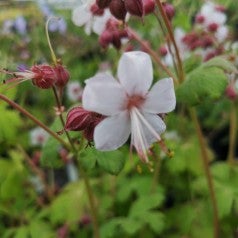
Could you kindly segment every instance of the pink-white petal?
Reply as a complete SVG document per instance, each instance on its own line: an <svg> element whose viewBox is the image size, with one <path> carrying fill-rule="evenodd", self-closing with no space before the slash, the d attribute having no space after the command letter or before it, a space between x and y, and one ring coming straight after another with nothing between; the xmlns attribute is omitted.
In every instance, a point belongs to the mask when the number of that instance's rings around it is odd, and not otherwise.
<svg viewBox="0 0 238 238"><path fill-rule="evenodd" d="M139 51L131 51L133 52L128 52L123 54L119 62L118 68L118 72L117 72L120 83L125 87L125 89L129 95L145 95L150 87L153 79L153 71L152 64L150 56L146 53Z"/></svg>
<svg viewBox="0 0 238 238"><path fill-rule="evenodd" d="M174 86L172 78L166 78L160 80L156 83L154 85L150 91L147 95L145 102L142 107L141 109L146 112L158 114L159 113L167 113L175 109L176 103L176 99L175 95Z"/></svg>
<svg viewBox="0 0 238 238"><path fill-rule="evenodd" d="M103 151L115 150L123 145L127 140L130 134L131 130L130 123L130 119L129 115L127 111L123 111L125 112L122 112L117 115L112 116L105 119L96 126L94 133L94 140L96 149Z"/></svg>
<svg viewBox="0 0 238 238"><path fill-rule="evenodd" d="M99 35L103 32L106 26L107 21L112 17L112 16L109 10L105 9L104 12L105 13L101 16L95 16L93 20L93 26L92 24L93 32L94 32Z"/></svg>
<svg viewBox="0 0 238 238"><path fill-rule="evenodd" d="M87 23L91 19L92 15L88 8L88 4L86 3L84 4L79 6L72 11L72 16L71 18L74 24L78 26L82 26Z"/></svg>
<svg viewBox="0 0 238 238"><path fill-rule="evenodd" d="M155 114L145 113L141 113L140 111L140 113L143 118L143 120L137 115L137 123L135 119L131 121L132 127L132 143L136 148L138 152L138 148L143 148L148 149L154 142L159 140L160 139L160 135L166 130L166 126L162 119L157 115ZM143 139L143 144L142 146L140 142L142 137ZM139 122L139 125L134 125ZM140 132L138 132L139 127L140 128ZM137 136L139 135L141 138Z"/></svg>
<svg viewBox="0 0 238 238"><path fill-rule="evenodd" d="M86 81L86 86L83 92L82 98L82 102L83 106L86 110L96 112L107 116L111 116L117 114L121 112L125 106L126 94L124 88L110 75L106 73L101 73Z"/></svg>

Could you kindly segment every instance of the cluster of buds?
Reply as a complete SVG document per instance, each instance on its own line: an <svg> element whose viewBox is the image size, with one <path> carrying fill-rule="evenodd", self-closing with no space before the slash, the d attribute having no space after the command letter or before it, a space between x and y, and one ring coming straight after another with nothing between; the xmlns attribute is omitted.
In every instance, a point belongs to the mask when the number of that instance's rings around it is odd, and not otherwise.
<svg viewBox="0 0 238 238"><path fill-rule="evenodd" d="M67 131L83 131L83 134L86 139L90 142L94 141L93 140L94 130L97 125L106 117L102 115L97 113L88 111L83 108L79 106L73 108L68 112L66 120L66 124L64 129Z"/></svg>
<svg viewBox="0 0 238 238"><path fill-rule="evenodd" d="M33 65L30 69L26 69L15 72L10 72L7 70L2 70L2 72L9 74L14 76L14 77L5 81L6 83L10 83L14 82L17 84L24 81L29 80L31 80L33 84L39 88L44 89L48 89L53 87L54 86L61 89L66 86L67 83L69 79L69 73L65 67L60 63L56 63L58 64L51 66L47 64Z"/></svg>
<svg viewBox="0 0 238 238"><path fill-rule="evenodd" d="M127 40L128 36L126 29L124 29L119 21L115 19L111 18L112 19L109 19L104 30L101 35L100 34L99 41L100 45L104 48L107 48L111 43L116 49L120 49L123 40Z"/></svg>
<svg viewBox="0 0 238 238"><path fill-rule="evenodd" d="M127 13L128 13L135 16L141 17L154 11L155 5L155 0L96 0L96 5L97 3L98 7L102 9L109 8L112 15L116 18L123 21L125 20Z"/></svg>
<svg viewBox="0 0 238 238"><path fill-rule="evenodd" d="M192 53L201 56L204 62L216 56L221 55L224 51L224 43L227 38L229 33L226 24L226 18L225 9L223 6L217 5L210 1L206 1L202 6L195 16L194 23L190 32L185 32L181 29L175 30L174 34L175 40L179 49L181 58L186 59ZM159 50L165 64L167 65L171 65L172 57L169 51L169 47L165 44ZM169 16L169 12L167 9L167 16ZM172 47L171 51L174 53L174 49Z"/></svg>

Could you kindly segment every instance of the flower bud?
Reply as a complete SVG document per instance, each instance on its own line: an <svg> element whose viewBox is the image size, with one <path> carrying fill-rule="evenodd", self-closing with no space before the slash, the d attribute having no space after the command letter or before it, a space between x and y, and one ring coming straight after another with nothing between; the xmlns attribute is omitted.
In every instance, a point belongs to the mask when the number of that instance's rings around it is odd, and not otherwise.
<svg viewBox="0 0 238 238"><path fill-rule="evenodd" d="M155 0L143 0L143 6L144 14L146 15L154 12L155 6Z"/></svg>
<svg viewBox="0 0 238 238"><path fill-rule="evenodd" d="M210 32L216 32L218 28L219 27L217 23L212 23L207 26L209 27L207 27Z"/></svg>
<svg viewBox="0 0 238 238"><path fill-rule="evenodd" d="M203 15L199 14L198 13L195 17L195 22L199 24L200 24L204 23L205 19L205 17Z"/></svg>
<svg viewBox="0 0 238 238"><path fill-rule="evenodd" d="M163 6L165 12L169 20L173 20L171 19L173 18L175 14L175 10L172 4L166 3L164 3Z"/></svg>
<svg viewBox="0 0 238 238"><path fill-rule="evenodd" d="M99 39L99 43L103 48L107 48L110 43L112 42L113 38L113 37L110 31L106 30L100 35Z"/></svg>
<svg viewBox="0 0 238 238"><path fill-rule="evenodd" d="M225 91L225 95L231 100L235 100L237 97L237 93L233 85L229 84L231 85L228 85Z"/></svg>
<svg viewBox="0 0 238 238"><path fill-rule="evenodd" d="M56 76L56 80L55 84L57 87L61 87L62 88L66 85L68 81L70 76L68 71L67 71L65 67L64 67L60 64L58 64L53 68Z"/></svg>
<svg viewBox="0 0 238 238"><path fill-rule="evenodd" d="M74 107L68 112L66 121L65 130L73 131L77 131L84 130L91 122L91 117L90 114L92 113L86 110L81 107Z"/></svg>
<svg viewBox="0 0 238 238"><path fill-rule="evenodd" d="M128 12L132 15L139 16L137 17L142 17L143 15L143 4L142 0L125 0L124 3L125 1L125 5L127 12Z"/></svg>
<svg viewBox="0 0 238 238"><path fill-rule="evenodd" d="M106 117L102 115L97 113L88 111L81 107L74 107L76 108L72 108L68 113L66 120L66 124L64 129L68 131L83 131L83 135L89 142L94 140L93 139L94 130L98 123L102 121L102 120Z"/></svg>
<svg viewBox="0 0 238 238"><path fill-rule="evenodd" d="M162 46L159 48L159 52L161 56L166 56L168 54L168 50L166 46Z"/></svg>
<svg viewBox="0 0 238 238"><path fill-rule="evenodd" d="M96 0L96 4L97 4L99 8L103 9L109 7L111 0Z"/></svg>
<svg viewBox="0 0 238 238"><path fill-rule="evenodd" d="M124 22L126 15L127 11L125 7L125 4L123 0L111 0L110 6L109 7L111 14L115 17L120 20L123 20Z"/></svg>
<svg viewBox="0 0 238 238"><path fill-rule="evenodd" d="M55 84L56 80L56 75L54 70L51 66L47 65L36 65L31 67L31 70L34 76L33 76L32 80L33 84L34 84L38 87L43 89L47 89L52 87Z"/></svg>
<svg viewBox="0 0 238 238"><path fill-rule="evenodd" d="M90 9L91 13L94 15L98 16L102 16L104 12L104 10L100 8L99 7L96 3L92 5Z"/></svg>

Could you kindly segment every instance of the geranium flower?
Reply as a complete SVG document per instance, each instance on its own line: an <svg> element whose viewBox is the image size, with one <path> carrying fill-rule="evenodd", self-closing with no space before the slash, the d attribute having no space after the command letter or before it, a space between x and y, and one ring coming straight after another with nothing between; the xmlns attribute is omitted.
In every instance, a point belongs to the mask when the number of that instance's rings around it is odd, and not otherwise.
<svg viewBox="0 0 238 238"><path fill-rule="evenodd" d="M118 71L118 81L108 74L104 73L100 73L86 81L86 86L84 90L82 101L84 109L108 116L96 126L94 132L94 137L95 147L99 150L104 151L115 150L123 145L128 139L131 133L131 143L136 149L139 155L144 162L148 162L147 150L154 141L161 141L160 134L165 131L166 127L164 122L158 114L163 113L167 113L174 110L176 102L173 81L170 77L160 80L148 91L151 86L153 78L153 74L152 63L149 55L143 52L136 51L123 54L119 62Z"/></svg>
<svg viewBox="0 0 238 238"><path fill-rule="evenodd" d="M86 34L90 35L92 31L97 34L100 35L103 31L108 20L112 15L110 14L109 10L103 10L98 8L95 2L97 1L93 0L89 0L91 1L87 1L81 5L80 5L72 11L72 20L75 25L80 26L85 26L85 30Z"/></svg>

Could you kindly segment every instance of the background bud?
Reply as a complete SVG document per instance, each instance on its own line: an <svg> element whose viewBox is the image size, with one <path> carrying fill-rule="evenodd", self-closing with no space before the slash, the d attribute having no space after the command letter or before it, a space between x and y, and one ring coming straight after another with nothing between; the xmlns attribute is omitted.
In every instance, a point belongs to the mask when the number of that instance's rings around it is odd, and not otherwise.
<svg viewBox="0 0 238 238"><path fill-rule="evenodd" d="M125 5L124 1L120 0L111 0L110 6L109 7L111 14L115 17L120 20L123 20L124 21L127 11L125 7Z"/></svg>
<svg viewBox="0 0 238 238"><path fill-rule="evenodd" d="M143 0L143 10L145 15L149 14L153 12L154 12L155 6L155 0Z"/></svg>
<svg viewBox="0 0 238 238"><path fill-rule="evenodd" d="M109 7L111 0L96 0L96 4L97 4L99 8L103 9Z"/></svg>
<svg viewBox="0 0 238 238"><path fill-rule="evenodd" d="M125 6L127 11L132 15L138 16L141 17L143 16L143 4L142 0L125 0L124 3L125 1Z"/></svg>
<svg viewBox="0 0 238 238"><path fill-rule="evenodd" d="M60 64L58 64L53 68L56 76L56 80L55 85L59 87L65 87L65 86L67 83L70 77L69 72L66 70L67 69Z"/></svg>

